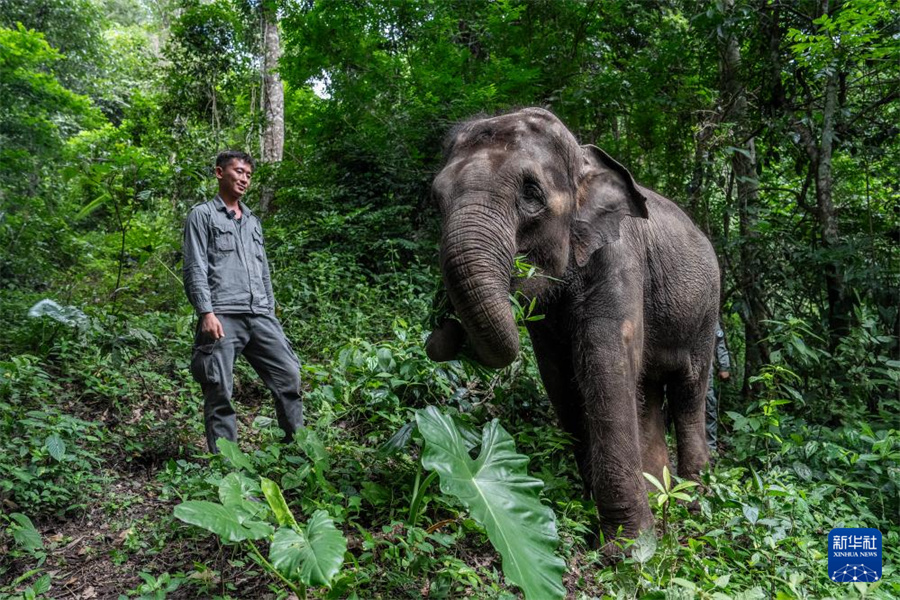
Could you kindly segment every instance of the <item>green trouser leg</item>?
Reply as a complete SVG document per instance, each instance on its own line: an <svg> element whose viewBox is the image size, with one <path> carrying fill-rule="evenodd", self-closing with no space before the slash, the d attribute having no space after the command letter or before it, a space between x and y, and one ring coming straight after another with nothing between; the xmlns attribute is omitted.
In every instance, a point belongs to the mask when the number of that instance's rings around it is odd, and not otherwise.
<svg viewBox="0 0 900 600"><path fill-rule="evenodd" d="M233 314L218 314L225 336L218 340L210 340L197 331L191 365L192 374L203 390L204 402L204 419L208 448L216 453L216 439L221 438L237 441L237 418L232 402L234 360L242 353L259 375L273 395L279 427L285 432L287 441L291 439L293 432L303 425L303 412L299 370L300 364L288 341L278 320L271 315Z"/></svg>

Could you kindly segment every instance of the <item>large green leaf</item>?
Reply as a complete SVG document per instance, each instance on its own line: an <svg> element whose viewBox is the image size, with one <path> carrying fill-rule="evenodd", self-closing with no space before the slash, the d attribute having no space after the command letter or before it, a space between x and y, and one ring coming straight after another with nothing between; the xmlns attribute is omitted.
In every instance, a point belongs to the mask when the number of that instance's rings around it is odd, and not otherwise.
<svg viewBox="0 0 900 600"><path fill-rule="evenodd" d="M187 523L201 527L215 533L223 540L227 542L237 542L249 539L252 540L265 538L272 535L273 529L269 524L259 521L254 521L250 519L248 514L237 507L225 507L220 504L204 501L187 501L175 507L174 513L177 518Z"/></svg>
<svg viewBox="0 0 900 600"><path fill-rule="evenodd" d="M450 417L443 415L434 406L416 412L419 430L425 440L422 462L424 467L439 472L442 491L460 499L474 518L486 528L491 543L501 555L504 574L513 583L521 588L528 599L541 600L564 597L566 592L561 582L566 563L554 553L559 540L553 511L539 502L539 493L543 486L541 481L527 475L528 457L516 453L513 440L495 419L482 430L481 453L475 461L470 458L464 439Z"/></svg>
<svg viewBox="0 0 900 600"><path fill-rule="evenodd" d="M321 441L314 430L307 428L302 428L294 432L294 439L307 456L312 460L317 472L323 474L330 469L330 454Z"/></svg>
<svg viewBox="0 0 900 600"><path fill-rule="evenodd" d="M238 469L244 469L250 472L255 472L255 468L249 458L240 449L236 443L224 438L220 438L216 440L217 450L226 458Z"/></svg>
<svg viewBox="0 0 900 600"><path fill-rule="evenodd" d="M296 526L297 524L293 515L285 500L281 490L275 482L263 476L260 480L260 484L269 506L273 512L278 523L283 526Z"/></svg>
<svg viewBox="0 0 900 600"><path fill-rule="evenodd" d="M65 455L66 447L65 443L57 434L52 434L46 438L45 445L50 455L57 461L61 461Z"/></svg>
<svg viewBox="0 0 900 600"><path fill-rule="evenodd" d="M260 492L260 486L253 480L238 472L232 472L221 480L218 493L221 504L227 508L238 508L252 517L257 517L266 512L266 505L258 500L254 494Z"/></svg>
<svg viewBox="0 0 900 600"><path fill-rule="evenodd" d="M227 475L220 481L218 493L220 502L225 506L241 505L245 501L253 497L253 493L261 491L259 486L251 479L238 472L232 472Z"/></svg>
<svg viewBox="0 0 900 600"><path fill-rule="evenodd" d="M37 550L43 549L43 544L42 539L32 522L26 515L19 513L11 513L9 517L19 525L12 528L13 537L16 542L29 552L33 552Z"/></svg>
<svg viewBox="0 0 900 600"><path fill-rule="evenodd" d="M305 526L297 528L283 527L276 531L270 548L270 559L273 564L287 579L298 580L309 586L317 586L328 585L341 568L347 545L346 539L340 531L336 529L332 520L325 511L320 510L315 512Z"/></svg>

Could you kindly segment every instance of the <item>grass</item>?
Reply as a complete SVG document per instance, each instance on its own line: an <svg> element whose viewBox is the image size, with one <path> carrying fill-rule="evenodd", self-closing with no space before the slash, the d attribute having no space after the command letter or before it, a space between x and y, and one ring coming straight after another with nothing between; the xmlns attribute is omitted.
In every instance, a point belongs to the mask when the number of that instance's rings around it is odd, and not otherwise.
<svg viewBox="0 0 900 600"><path fill-rule="evenodd" d="M347 316L335 308L319 329L301 314L329 314L329 306L309 306L303 291L284 304L287 331L304 338L300 355L314 357L304 365L307 422L316 442L280 445L267 392L245 364L238 368L235 400L240 414L240 443L260 474L279 483L298 521L323 508L332 516L349 542L344 566L331 587L309 590L313 598L509 598L518 592L504 580L499 559L481 527L420 468L421 440L409 428L415 409L434 404L457 415L460 423L477 428L496 417L515 439L517 450L531 457L529 472L544 482L542 500L555 510L567 572L563 582L571 598L851 598L900 596L895 574L900 513L900 435L894 414L867 419L850 416L839 428L809 423L778 402L783 383L773 384L758 401L726 419L720 459L704 477L703 490L687 490L698 502L699 512L676 500L666 504L668 531L636 540L630 557L610 567L596 550L594 505L583 498L568 438L557 428L530 355L498 374L461 364L435 365L424 356L422 322L429 303L426 276L396 270L396 277L354 291L355 307ZM147 312L112 330L100 326L109 315L95 315L94 326L79 330L31 321L16 335L32 344L0 363L0 498L4 512L0 519L0 598L94 598L282 598L286 594L243 547L222 544L213 536L175 520L172 507L185 500L215 500L218 481L234 468L226 459L205 455L198 390L188 373L191 320L190 315ZM878 526L885 536L884 579L880 584L831 584L827 578L826 538L831 527ZM27 514L40 536L40 548L23 547L12 512ZM306 285L330 286L325 267L311 265ZM409 296L404 312L391 309L395 286Z"/></svg>

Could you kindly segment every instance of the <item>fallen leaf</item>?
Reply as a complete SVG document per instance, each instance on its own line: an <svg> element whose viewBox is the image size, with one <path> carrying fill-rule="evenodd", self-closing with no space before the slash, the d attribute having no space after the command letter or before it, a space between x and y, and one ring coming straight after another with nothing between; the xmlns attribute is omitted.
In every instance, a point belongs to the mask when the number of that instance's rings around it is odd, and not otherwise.
<svg viewBox="0 0 900 600"><path fill-rule="evenodd" d="M96 598L97 594L93 586L89 586L81 593L80 597L82 600L86 600Z"/></svg>
<svg viewBox="0 0 900 600"><path fill-rule="evenodd" d="M119 545L123 544L132 531L133 528L128 528L120 532L116 537L114 541L115 545Z"/></svg>

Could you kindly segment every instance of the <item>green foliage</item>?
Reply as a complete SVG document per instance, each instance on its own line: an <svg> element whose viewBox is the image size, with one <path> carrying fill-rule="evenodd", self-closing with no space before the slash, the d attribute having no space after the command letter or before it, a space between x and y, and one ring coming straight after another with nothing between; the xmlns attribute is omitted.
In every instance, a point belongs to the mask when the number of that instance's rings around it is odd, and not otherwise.
<svg viewBox="0 0 900 600"><path fill-rule="evenodd" d="M336 529L332 520L325 511L315 511L305 526L300 526L294 523L287 527L281 527L274 535L269 557L273 565L289 579L298 581L308 586L321 586L328 585L341 568L346 547L346 540L340 531Z"/></svg>
<svg viewBox="0 0 900 600"><path fill-rule="evenodd" d="M0 424L0 451L6 458L0 464L0 496L15 506L27 507L32 515L42 515L83 509L91 500L91 494L99 492L104 479L100 466L102 462L93 447L103 439L104 434L98 423L85 421L53 409L22 411L19 407L0 400L0 410L3 414Z"/></svg>
<svg viewBox="0 0 900 600"><path fill-rule="evenodd" d="M266 523L252 520L253 513L245 511L242 503L227 506L211 502L201 501L188 501L178 505L175 510L175 516L184 522L204 528L219 536L224 542L238 542L246 540L257 540L273 535L274 529Z"/></svg>
<svg viewBox="0 0 900 600"><path fill-rule="evenodd" d="M30 585L19 590L23 600L32 600L50 598L46 594L52 589L52 577L48 573L36 578ZM37 574L37 571L30 571L16 582L21 583L30 579Z"/></svg>
<svg viewBox="0 0 900 600"><path fill-rule="evenodd" d="M827 342L816 335L808 322L798 318L769 322L771 332L766 341L770 344L772 364L767 366L753 380L760 383L772 402L772 393L780 397L779 404L789 404L792 412L810 411L814 418L825 422L860 413L864 408L871 414L897 409L897 403L890 391L897 387L899 362L893 358L897 348L897 337L883 334L878 321L867 306L863 304L855 308L857 323L833 350L829 350Z"/></svg>
<svg viewBox="0 0 900 600"><path fill-rule="evenodd" d="M863 491L870 485L881 486L890 480L886 473L855 473L845 478L839 475L844 455L852 461L854 453L870 447L875 439L850 428L834 431L795 420L790 423L793 434L775 453L776 463L764 469L753 469L737 460L718 465L702 480L707 492L699 498L701 511L694 515L678 504L674 504L670 532L655 544L650 535L638 538L630 556L618 567L601 569L597 577L608 585L609 596L639 597L682 593L690 597L768 598L773 597L844 597L845 591L835 589L826 577L815 577L827 557L822 545L823 536L833 527L862 527L881 522L882 532L891 529L882 519L892 507L881 508L881 499ZM899 591L882 583L851 591L852 597L867 595L892 597ZM863 485L859 492L843 486L850 480ZM890 439L896 434L884 431L874 438ZM885 558L885 582L892 569ZM832 449L823 453L822 444ZM883 441L879 447L895 443Z"/></svg>
<svg viewBox="0 0 900 600"><path fill-rule="evenodd" d="M693 498L684 491L698 485L697 482L688 480L679 482L673 486L671 475L667 466L663 465L663 480L661 483L654 475L647 473L643 473L644 477L659 491L656 497L656 504L661 508L663 513L662 528L664 536L668 531L668 522L669 510L673 501L680 500L687 502L693 501ZM650 542L646 542L646 545L641 548L644 552L654 553L648 550ZM648 557L644 553L644 559L639 562L646 562Z"/></svg>
<svg viewBox="0 0 900 600"><path fill-rule="evenodd" d="M86 549L78 568L118 574L119 588L98 594L262 597L266 585L331 586L316 592L323 597L508 598L517 582L472 509L434 484L440 469L424 474L420 452L431 455L426 432L415 429L417 411L433 405L452 415L457 468L486 460L484 434L506 450L543 514L554 513L559 542L549 551L567 562L566 590L577 597L630 598L895 597L898 502L898 276L897 11L896 0L846 0L819 12L820 3L689 3L408 0L277 2L284 55L278 68L285 85L285 160L258 168L259 179L275 190L274 211L263 216L279 314L301 358L308 428L284 445L263 386L240 361L235 383L242 446L224 444L220 455L203 458L200 391L188 372L194 321L179 282L181 223L190 207L214 194L211 164L216 151L234 147L256 153L264 107L259 85L259 3L242 1L0 0L0 298L5 326L0 341L0 457L1 546L10 552L0 566L0 595L30 598L58 596L71 559L65 519L80 513L86 533L128 532L121 541ZM720 460L695 494L664 478L652 499L664 531L635 540L630 557L611 567L592 546L597 510L582 494L569 439L556 425L526 340L521 360L497 373L465 361L434 365L423 354L424 325L438 279L438 220L429 200L429 182L442 161L441 141L454 121L524 105L546 106L562 117L581 141L603 146L644 182L681 203L715 242L723 270L723 317L732 350L742 359L752 310L760 310L760 363L734 370L749 385L739 399L736 385L724 393ZM876 526L885 532L885 580L879 584L838 589L821 577L823 531L842 525ZM824 240L819 171L803 131L821 146L828 97L835 102L831 181L836 229ZM740 85L753 94L742 118L719 81L722 41L733 33L741 53ZM217 555L203 529L177 527L158 501L181 503L187 517L242 540ZM734 142L754 136L757 202L742 196L730 161L752 153ZM540 318L539 302L516 295L512 305L519 324ZM836 305L851 326L837 338L830 329ZM825 276L840 265L843 304L828 296L837 286ZM516 275L541 276L524 258L516 258ZM747 295L748 279L761 291L757 299ZM141 493L121 493L137 480Z"/></svg>
<svg viewBox="0 0 900 600"><path fill-rule="evenodd" d="M131 591L132 596L140 600L165 600L168 594L179 589L184 582L183 578L171 576L169 573L164 573L156 577L149 573L141 571L139 575L143 582L138 587Z"/></svg>
<svg viewBox="0 0 900 600"><path fill-rule="evenodd" d="M262 477L258 482L237 471L229 474L220 481L218 491L220 503L205 501L185 501L175 507L174 514L179 520L205 529L215 534L224 542L248 542L250 549L262 565L290 589L305 597L307 586L328 586L342 566L347 544L344 535L335 527L332 519L325 510L316 511L306 524L298 524L290 510L278 485L272 480ZM219 439L218 447L236 467L252 472L256 467L233 443ZM270 542L269 560L264 559L252 541L265 539ZM262 490L268 505L261 504L255 495ZM277 529L268 523L273 518L278 525Z"/></svg>
<svg viewBox="0 0 900 600"><path fill-rule="evenodd" d="M39 552L44 546L40 534L36 529L32 521L25 514L13 512L9 514L10 525L9 529L15 542L25 551L40 558L45 555Z"/></svg>
<svg viewBox="0 0 900 600"><path fill-rule="evenodd" d="M42 34L19 25L15 28L0 28L0 92L10 105L0 115L0 132L4 143L2 157L7 170L9 162L26 163L41 157L53 158L66 134L70 134L80 121L89 125L94 114L88 99L65 88L54 75L51 69L54 62L60 60L60 54L46 42Z"/></svg>
<svg viewBox="0 0 900 600"><path fill-rule="evenodd" d="M486 528L489 539L503 558L503 571L511 582L522 588L527 598L554 598L566 596L560 580L566 564L554 553L558 542L555 516L551 510L541 504L538 495L544 483L526 474L527 457L516 453L513 438L494 420L483 429L479 457L473 461L469 456L469 447L451 420L432 407L416 412L416 420L425 442L422 460L424 467L439 472L442 492L457 497L477 521Z"/></svg>
<svg viewBox="0 0 900 600"><path fill-rule="evenodd" d="M61 81L65 87L78 93L94 96L98 91L98 86L103 74L103 61L107 57L104 30L107 23L97 3L92 0L35 0L27 2L19 2L15 0L1 0L0 5L0 26L15 30L20 23L26 29L41 32L49 44L58 51L60 62L58 68Z"/></svg>
<svg viewBox="0 0 900 600"><path fill-rule="evenodd" d="M215 131L233 120L238 88L247 84L245 78L250 76L244 39L245 25L229 0L202 2L198 0L185 0L177 17L171 25L170 37L164 53L169 62L164 83L166 93L164 106L170 118L177 122L178 117L199 119L208 122Z"/></svg>
<svg viewBox="0 0 900 600"><path fill-rule="evenodd" d="M0 219L0 272L5 282L33 283L48 275L45 264L55 253L66 249L65 240L46 235L47 231L61 232L70 229L63 218L53 212L60 204L51 198L41 198L40 194L52 188L52 181L59 169L50 166L61 158L65 140L82 127L98 123L98 114L86 97L75 93L61 83L54 70L62 56L45 41L43 33L27 29L20 24L0 28L0 96L5 100L0 115L0 200L2 208Z"/></svg>

